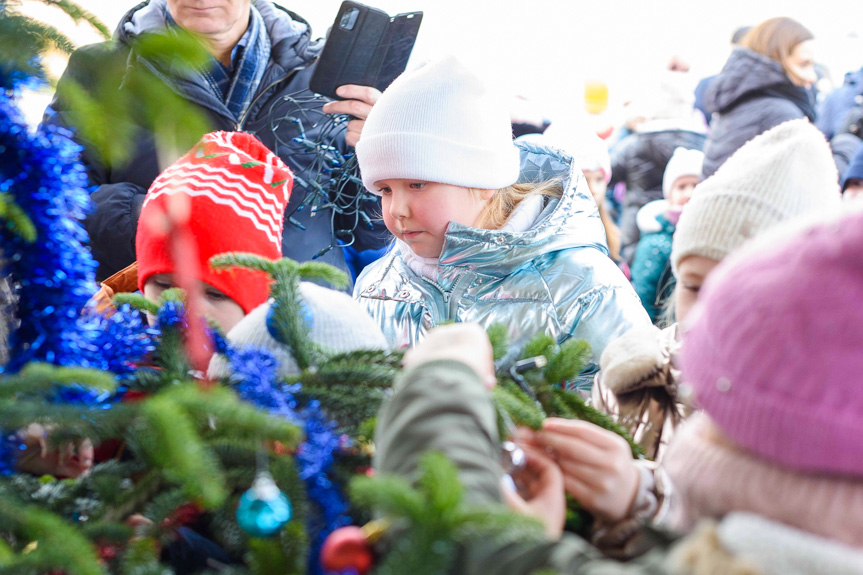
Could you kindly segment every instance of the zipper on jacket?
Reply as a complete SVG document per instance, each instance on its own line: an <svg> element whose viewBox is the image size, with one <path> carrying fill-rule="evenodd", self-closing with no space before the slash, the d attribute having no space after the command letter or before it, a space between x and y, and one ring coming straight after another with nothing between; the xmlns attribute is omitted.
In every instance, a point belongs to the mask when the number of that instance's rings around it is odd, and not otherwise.
<svg viewBox="0 0 863 575"><path fill-rule="evenodd" d="M475 273L465 270L456 278L450 290L446 291L442 286L433 280L423 276L422 279L436 288L441 293L444 303L447 307L447 311L445 320L455 320L459 302L476 275ZM468 283L463 289L460 289L460 284ZM467 282L463 281L467 278Z"/></svg>
<svg viewBox="0 0 863 575"><path fill-rule="evenodd" d="M457 313L459 304L465 292L476 277L475 273L466 270L456 278L451 291L449 295L447 315L448 319L453 320L457 320Z"/></svg>

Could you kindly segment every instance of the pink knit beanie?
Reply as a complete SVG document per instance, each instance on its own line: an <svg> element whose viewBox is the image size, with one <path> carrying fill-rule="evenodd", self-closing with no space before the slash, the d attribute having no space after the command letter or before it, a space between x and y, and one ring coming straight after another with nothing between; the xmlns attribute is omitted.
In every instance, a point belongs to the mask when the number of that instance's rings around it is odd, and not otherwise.
<svg viewBox="0 0 863 575"><path fill-rule="evenodd" d="M700 308L680 350L684 380L693 386L698 402L725 434L740 446L771 461L796 470L828 474L863 476L863 357L863 212L858 211L841 217L833 217L784 237L763 249L751 249L726 259L711 275L701 293Z"/></svg>

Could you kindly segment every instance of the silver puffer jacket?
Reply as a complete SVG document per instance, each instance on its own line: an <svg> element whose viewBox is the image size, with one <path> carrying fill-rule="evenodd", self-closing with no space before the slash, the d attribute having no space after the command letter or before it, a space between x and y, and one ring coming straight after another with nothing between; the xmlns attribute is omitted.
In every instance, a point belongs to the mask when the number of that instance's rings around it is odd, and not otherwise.
<svg viewBox="0 0 863 575"><path fill-rule="evenodd" d="M500 322L508 327L511 348L503 364L510 362L532 336L544 331L562 342L572 337L586 340L591 346L593 360L586 372L592 371L607 343L636 325L650 325L649 319L633 289L609 256L598 210L580 170L572 165L571 158L554 150L521 143L521 182L540 182L559 177L565 190L562 199L551 198L533 225L524 232L478 229L450 222L435 280L419 276L406 265L397 249L367 267L356 281L354 296L379 323L390 344L395 347L412 346L423 338L424 333L444 321L475 322L487 327Z"/></svg>

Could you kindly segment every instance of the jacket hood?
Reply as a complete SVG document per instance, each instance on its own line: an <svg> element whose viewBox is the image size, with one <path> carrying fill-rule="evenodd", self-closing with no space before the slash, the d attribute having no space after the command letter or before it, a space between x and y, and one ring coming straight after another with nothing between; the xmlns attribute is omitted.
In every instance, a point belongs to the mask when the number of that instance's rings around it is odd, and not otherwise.
<svg viewBox="0 0 863 575"><path fill-rule="evenodd" d="M732 107L745 98L764 89L782 85L793 85L780 64L773 59L751 50L743 48L738 48L733 51L721 72L711 84L705 97L705 107L711 113L720 113Z"/></svg>
<svg viewBox="0 0 863 575"><path fill-rule="evenodd" d="M641 207L638 212L636 218L636 222L641 234L654 233L661 231L667 222L660 222L657 218L665 213L669 208L669 202L663 199L650 202Z"/></svg>
<svg viewBox="0 0 863 575"><path fill-rule="evenodd" d="M271 59L286 70L308 65L316 58L323 46L323 41L311 41L311 28L307 22L299 16L266 0L257 0L253 5L262 15L271 44ZM138 36L148 33L158 33L166 27L167 0L149 0L136 6L127 12L115 29L114 40L128 45Z"/></svg>
<svg viewBox="0 0 863 575"><path fill-rule="evenodd" d="M594 247L608 254L604 230L597 207L578 166L574 165L572 157L558 150L525 142L516 143L522 158L518 183L539 183L558 178L564 190L562 198L548 198L544 208L531 227L525 231L484 230L450 222L440 260L440 266L466 266L476 268L487 274L502 277L518 267L544 254L575 247Z"/></svg>
<svg viewBox="0 0 863 575"><path fill-rule="evenodd" d="M843 84L846 86L857 87L863 87L863 68L859 69L859 70L846 73Z"/></svg>

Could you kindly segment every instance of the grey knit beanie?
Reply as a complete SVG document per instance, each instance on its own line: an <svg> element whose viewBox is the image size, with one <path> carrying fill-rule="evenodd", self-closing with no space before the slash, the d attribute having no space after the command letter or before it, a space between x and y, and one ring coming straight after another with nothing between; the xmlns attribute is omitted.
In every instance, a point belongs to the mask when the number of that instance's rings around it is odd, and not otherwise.
<svg viewBox="0 0 863 575"><path fill-rule="evenodd" d="M300 282L300 292L312 318L310 339L328 352L337 353L359 350L383 350L387 348L387 343L380 329L360 305L346 294L329 289L307 282ZM275 340L267 330L266 321L273 300L269 300L249 313L226 335L232 345L263 347L272 352L280 364L278 374L280 378L300 374L300 370L288 347ZM229 376L228 366L223 356L215 355L209 365L208 376L215 379Z"/></svg>
<svg viewBox="0 0 863 575"><path fill-rule="evenodd" d="M697 255L720 261L751 237L780 222L812 211L837 207L841 199L838 184L838 175L829 144L821 132L806 119L787 121L750 140L736 152L710 177L699 184L682 213L673 238L671 261L675 276L682 258Z"/></svg>

